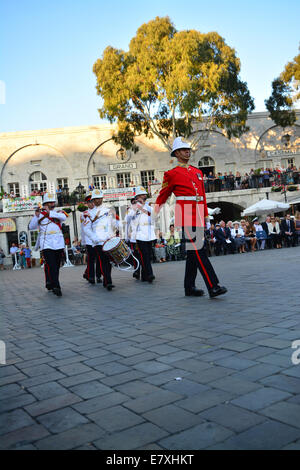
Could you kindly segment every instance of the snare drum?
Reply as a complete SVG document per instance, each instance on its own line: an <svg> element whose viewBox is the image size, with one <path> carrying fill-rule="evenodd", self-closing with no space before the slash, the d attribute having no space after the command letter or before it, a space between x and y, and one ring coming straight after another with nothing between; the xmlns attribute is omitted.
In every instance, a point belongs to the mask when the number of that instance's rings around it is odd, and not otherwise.
<svg viewBox="0 0 300 470"><path fill-rule="evenodd" d="M106 254L110 255L114 262L118 265L127 260L131 254L131 252L129 248L123 240L118 237L113 237L106 241L103 245L103 250Z"/></svg>

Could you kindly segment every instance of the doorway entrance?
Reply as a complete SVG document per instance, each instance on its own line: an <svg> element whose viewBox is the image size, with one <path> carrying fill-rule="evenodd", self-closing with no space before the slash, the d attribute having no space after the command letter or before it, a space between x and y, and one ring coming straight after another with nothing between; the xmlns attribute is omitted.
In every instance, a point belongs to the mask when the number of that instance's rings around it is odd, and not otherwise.
<svg viewBox="0 0 300 470"><path fill-rule="evenodd" d="M209 156L205 156L199 161L198 166L202 173L208 176L211 171L214 176L215 174L215 164L214 160L210 157Z"/></svg>

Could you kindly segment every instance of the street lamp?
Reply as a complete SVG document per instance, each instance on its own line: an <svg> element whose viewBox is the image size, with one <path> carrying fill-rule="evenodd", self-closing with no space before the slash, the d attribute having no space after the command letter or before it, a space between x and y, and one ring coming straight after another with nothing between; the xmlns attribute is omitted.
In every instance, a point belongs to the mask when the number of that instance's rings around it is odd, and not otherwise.
<svg viewBox="0 0 300 470"><path fill-rule="evenodd" d="M78 238L78 232L76 214L76 210L75 206L76 202L74 197L73 204L73 208L72 213L73 220L74 234L76 238L77 240ZM86 191L83 185L82 185L80 181L79 184L75 189L74 194L76 195L75 197L77 197L77 201L81 201L83 195Z"/></svg>

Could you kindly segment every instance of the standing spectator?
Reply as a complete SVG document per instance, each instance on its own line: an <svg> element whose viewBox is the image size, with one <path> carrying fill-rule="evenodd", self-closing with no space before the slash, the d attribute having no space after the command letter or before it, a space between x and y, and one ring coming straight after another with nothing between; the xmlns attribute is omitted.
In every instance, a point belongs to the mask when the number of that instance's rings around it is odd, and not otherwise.
<svg viewBox="0 0 300 470"><path fill-rule="evenodd" d="M222 176L220 172L217 175L216 179L215 180L215 191L220 192L222 189Z"/></svg>
<svg viewBox="0 0 300 470"><path fill-rule="evenodd" d="M245 173L245 174L242 180L241 187L243 189L248 189L249 187L249 177L248 173Z"/></svg>
<svg viewBox="0 0 300 470"><path fill-rule="evenodd" d="M22 269L24 269L26 268L26 264L25 251L24 252L25 245L21 244L19 245L19 249L20 265Z"/></svg>
<svg viewBox="0 0 300 470"><path fill-rule="evenodd" d="M266 168L263 172L263 186L265 187L269 187L270 185L270 173L268 168Z"/></svg>
<svg viewBox="0 0 300 470"><path fill-rule="evenodd" d="M19 263L19 249L16 243L12 243L10 250L10 253L12 257L12 261L14 263L12 264Z"/></svg>
<svg viewBox="0 0 300 470"><path fill-rule="evenodd" d="M234 174L233 176L232 171L230 171L228 177L228 189L231 190L229 191L234 190Z"/></svg>
<svg viewBox="0 0 300 470"><path fill-rule="evenodd" d="M203 180L205 192L208 192L209 191L208 186L208 179L206 174L204 172L203 175Z"/></svg>
<svg viewBox="0 0 300 470"><path fill-rule="evenodd" d="M4 260L5 256L4 252L2 248L0 248L0 270L4 270Z"/></svg>
<svg viewBox="0 0 300 470"><path fill-rule="evenodd" d="M208 180L208 186L209 192L214 192L215 188L214 187L214 182L215 178L212 171L210 173L209 171Z"/></svg>
<svg viewBox="0 0 300 470"><path fill-rule="evenodd" d="M272 247L272 242L271 237L269 231L269 227L268 225L271 221L271 216L267 216L265 221L261 224L263 229L265 232L267 236L266 243L267 248L271 249Z"/></svg>
<svg viewBox="0 0 300 470"><path fill-rule="evenodd" d="M28 245L24 248L26 262L27 266L27 268L31 268L31 250Z"/></svg>
<svg viewBox="0 0 300 470"><path fill-rule="evenodd" d="M224 172L224 188L227 192L229 190L229 186L230 184L229 179L227 173L228 172Z"/></svg>
<svg viewBox="0 0 300 470"><path fill-rule="evenodd" d="M241 184L241 176L240 172L237 171L236 174L235 181L237 191L239 188L240 190Z"/></svg>

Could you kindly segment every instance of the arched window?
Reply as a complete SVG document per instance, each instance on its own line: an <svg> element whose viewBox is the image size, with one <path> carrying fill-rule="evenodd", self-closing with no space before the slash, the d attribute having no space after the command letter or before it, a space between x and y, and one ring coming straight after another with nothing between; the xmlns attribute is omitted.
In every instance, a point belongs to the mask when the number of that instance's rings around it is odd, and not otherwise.
<svg viewBox="0 0 300 470"><path fill-rule="evenodd" d="M215 171L215 164L214 160L210 157L209 156L205 156L198 162L198 166L202 171L202 172L208 176L208 175L211 171L214 175Z"/></svg>
<svg viewBox="0 0 300 470"><path fill-rule="evenodd" d="M42 172L38 171L33 173L32 173L29 178L31 192L36 191L46 192L47 190L47 177Z"/></svg>

